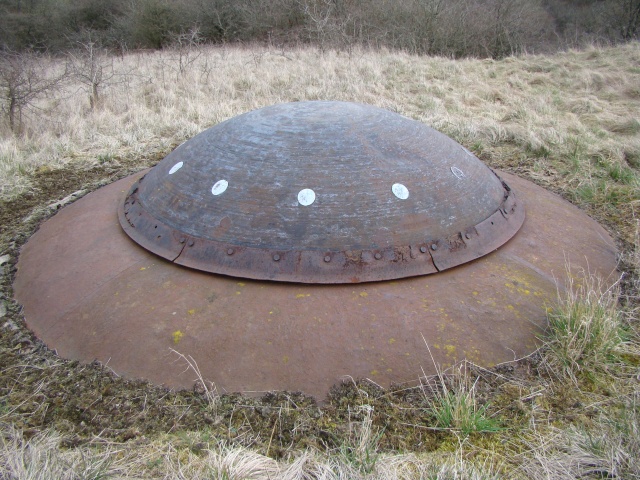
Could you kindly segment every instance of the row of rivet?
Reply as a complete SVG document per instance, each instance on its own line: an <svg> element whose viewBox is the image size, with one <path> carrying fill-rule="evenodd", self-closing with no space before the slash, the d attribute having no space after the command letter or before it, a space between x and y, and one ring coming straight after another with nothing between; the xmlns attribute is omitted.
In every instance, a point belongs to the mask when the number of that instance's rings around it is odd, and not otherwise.
<svg viewBox="0 0 640 480"><path fill-rule="evenodd" d="M325 255L323 259L325 263L329 263L333 258L329 255ZM374 259L378 260L382 259L382 254L377 251L374 255ZM276 262L280 260L281 256L278 254L274 254L272 258ZM233 248L229 248L226 253L230 256L236 252ZM421 245L420 250L421 253L427 253L427 247ZM190 247L194 246L194 240L188 240L190 241L186 244ZM437 244L433 243L435 244L430 245L432 250L437 250ZM180 243L185 243L185 238L180 238Z"/></svg>
<svg viewBox="0 0 640 480"><path fill-rule="evenodd" d="M187 243L187 246L192 247L195 245L195 241L191 239L187 242L185 237L180 237L178 241L182 244ZM323 257L324 263L330 263L332 259L331 255L328 254ZM424 254L428 251L427 246L423 245L419 247L419 251ZM274 254L272 257L273 261L277 262L281 260L280 254ZM381 260L383 256L380 252L373 253L376 260ZM430 244L431 250L435 251L439 248L436 242ZM232 248L228 248L226 252L229 256L233 255L236 251ZM469 233L465 233L464 236L468 241L473 236ZM502 213L506 213L506 209L501 209ZM490 223L493 225L493 222Z"/></svg>
<svg viewBox="0 0 640 480"><path fill-rule="evenodd" d="M374 254L374 259L378 260L382 259L382 255L379 251ZM330 262L332 258L330 255L325 255L323 259L326 264ZM426 246L422 245L419 250L422 254L426 253L428 249ZM227 250L227 255L231 256L236 252L232 247ZM430 246L431 250L436 251L438 247L437 243L432 243ZM274 254L272 258L275 261L279 261L282 257L278 254ZM190 240L186 243L191 248L194 244L194 240ZM470 233L465 233L465 237L467 240L472 238ZM185 243L186 239L182 236L179 240L180 243Z"/></svg>
<svg viewBox="0 0 640 480"><path fill-rule="evenodd" d="M329 263L332 259L330 255L325 255L323 259L325 263ZM382 258L382 254L377 251L374 255L375 260L379 260ZM430 245L430 248L434 251L438 250L438 246L435 242ZM423 244L419 249L421 253L426 253L428 249ZM236 251L232 248L227 249L227 253L229 256L233 255ZM280 260L281 258L279 254L274 254L272 258L276 262ZM195 243L193 239L191 239L186 243L190 247L194 246ZM183 245L186 241L186 237L180 237L179 242ZM464 236L467 240L471 239L471 233L465 233ZM508 212L506 208L501 208L500 211L506 215L508 215ZM135 204L135 199L131 199L131 204ZM491 225L495 224L492 220Z"/></svg>

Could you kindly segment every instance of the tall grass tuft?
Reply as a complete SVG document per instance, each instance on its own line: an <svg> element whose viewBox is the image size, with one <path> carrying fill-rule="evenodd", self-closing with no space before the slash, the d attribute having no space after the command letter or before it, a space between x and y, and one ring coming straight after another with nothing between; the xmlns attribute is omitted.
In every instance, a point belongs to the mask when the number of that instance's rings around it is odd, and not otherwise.
<svg viewBox="0 0 640 480"><path fill-rule="evenodd" d="M340 456L345 463L353 467L359 472L366 474L373 472L379 456L379 451L378 447L379 441L384 432L384 429L378 429L373 426L373 417L374 407L370 405L362 405L359 409L363 416L362 422L355 424L347 442L340 446Z"/></svg>
<svg viewBox="0 0 640 480"><path fill-rule="evenodd" d="M612 287L606 288L602 281L592 275L586 274L577 279L569 273L566 294L558 300L558 305L549 312L548 317L549 324L545 342L544 359L550 371L555 372L556 376L567 377L577 384L580 378L588 378L593 381L597 379L620 360L620 356L624 351L626 328L623 316L618 308L619 289L617 284Z"/></svg>
<svg viewBox="0 0 640 480"><path fill-rule="evenodd" d="M435 419L437 428L453 430L467 436L473 433L487 433L500 431L500 426L498 421L491 417L487 410L489 405L480 403L476 395L477 377L473 382L469 376L466 361L454 369L453 374L446 375L438 369L438 374L434 377L428 378L423 385L423 390L427 395L428 411ZM437 385L432 381L437 379Z"/></svg>

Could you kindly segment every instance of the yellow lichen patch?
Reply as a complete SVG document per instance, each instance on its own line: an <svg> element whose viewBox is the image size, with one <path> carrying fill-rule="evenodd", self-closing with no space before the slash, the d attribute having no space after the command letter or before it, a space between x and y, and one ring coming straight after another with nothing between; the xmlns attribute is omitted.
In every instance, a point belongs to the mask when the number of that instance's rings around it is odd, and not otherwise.
<svg viewBox="0 0 640 480"><path fill-rule="evenodd" d="M371 370L370 374L373 376L377 375L379 374L378 370L374 369L375 370Z"/></svg>
<svg viewBox="0 0 640 480"><path fill-rule="evenodd" d="M241 287L244 287L246 284L242 282L238 282L237 285Z"/></svg>
<svg viewBox="0 0 640 480"><path fill-rule="evenodd" d="M302 298L308 297L311 295L309 294L297 294L296 297L297 299Z"/></svg>
<svg viewBox="0 0 640 480"><path fill-rule="evenodd" d="M364 298L368 297L368 293L363 291L364 292L360 292L359 296L363 298Z"/></svg>
<svg viewBox="0 0 640 480"><path fill-rule="evenodd" d="M237 295L241 295L241 292L240 291L236 291L235 294Z"/></svg>
<svg viewBox="0 0 640 480"><path fill-rule="evenodd" d="M388 342L390 345L395 343L396 341L396 339L394 338L390 338Z"/></svg>
<svg viewBox="0 0 640 480"><path fill-rule="evenodd" d="M183 337L184 335L184 333L179 330L176 331L172 333L172 337L174 344L178 344Z"/></svg>
<svg viewBox="0 0 640 480"><path fill-rule="evenodd" d="M473 291L472 293L475 297L476 296L479 294L477 291Z"/></svg>
<svg viewBox="0 0 640 480"><path fill-rule="evenodd" d="M146 270L146 267L142 267L141 266L140 271L142 271Z"/></svg>
<svg viewBox="0 0 640 480"><path fill-rule="evenodd" d="M456 351L456 347L453 345L448 344L444 346L445 351L446 349L447 355L451 355L455 353Z"/></svg>
<svg viewBox="0 0 640 480"><path fill-rule="evenodd" d="M505 283L505 286L513 293L517 292L522 295L530 295L531 291L531 284L525 280L521 278L517 279L519 280L514 280L510 282Z"/></svg>
<svg viewBox="0 0 640 480"><path fill-rule="evenodd" d="M289 357L286 355L282 357L284 358L282 359L284 364L288 364L289 362Z"/></svg>
<svg viewBox="0 0 640 480"><path fill-rule="evenodd" d="M196 311L195 309L190 309L186 312L190 315L194 315Z"/></svg>

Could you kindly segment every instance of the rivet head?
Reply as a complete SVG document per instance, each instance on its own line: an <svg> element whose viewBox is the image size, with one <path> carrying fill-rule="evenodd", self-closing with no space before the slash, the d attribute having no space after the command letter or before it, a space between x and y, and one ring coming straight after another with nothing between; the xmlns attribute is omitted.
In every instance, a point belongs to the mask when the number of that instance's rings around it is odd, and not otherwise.
<svg viewBox="0 0 640 480"><path fill-rule="evenodd" d="M182 236L179 240L179 241L181 244L185 243L186 239L183 237Z"/></svg>
<svg viewBox="0 0 640 480"><path fill-rule="evenodd" d="M194 245L194 241L193 240L189 240L187 244L190 248L191 247Z"/></svg>
<svg viewBox="0 0 640 480"><path fill-rule="evenodd" d="M472 236L468 233L466 233L465 236L466 239L470 239L471 237Z"/></svg>
<svg viewBox="0 0 640 480"><path fill-rule="evenodd" d="M375 253L375 256L374 254L375 259L380 260L382 257L383 256L379 253Z"/></svg>
<svg viewBox="0 0 640 480"><path fill-rule="evenodd" d="M329 262L331 261L331 257L329 255L325 255L327 256L324 256L324 262L328 263Z"/></svg>
<svg viewBox="0 0 640 480"><path fill-rule="evenodd" d="M426 253L427 249L425 246L421 246L420 248L420 252L422 253Z"/></svg>
<svg viewBox="0 0 640 480"><path fill-rule="evenodd" d="M230 247L227 251L228 256L229 255L233 255L234 254L234 250L231 248Z"/></svg>
<svg viewBox="0 0 640 480"><path fill-rule="evenodd" d="M437 244L435 244L435 243L431 245L431 249L435 251L435 249L436 251L438 247Z"/></svg>
<svg viewBox="0 0 640 480"><path fill-rule="evenodd" d="M274 261L278 261L280 260L280 256L279 254L275 254L274 256L273 254L273 259Z"/></svg>

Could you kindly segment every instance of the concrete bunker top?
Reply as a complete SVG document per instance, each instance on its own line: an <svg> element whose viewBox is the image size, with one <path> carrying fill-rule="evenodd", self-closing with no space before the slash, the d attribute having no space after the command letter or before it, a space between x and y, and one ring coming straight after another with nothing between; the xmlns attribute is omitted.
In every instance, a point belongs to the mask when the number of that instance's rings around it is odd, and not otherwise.
<svg viewBox="0 0 640 480"><path fill-rule="evenodd" d="M128 235L141 246L172 262L205 271L247 278L308 283L342 283L384 280L433 273L468 262L497 249L516 233L524 221L524 207L507 184L470 152L448 137L423 124L389 111L364 104L329 101L317 101L280 104L245 113L208 129L179 146L134 185L119 208L120 223Z"/></svg>

